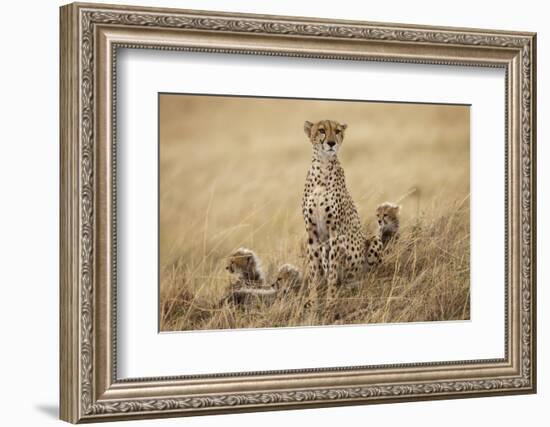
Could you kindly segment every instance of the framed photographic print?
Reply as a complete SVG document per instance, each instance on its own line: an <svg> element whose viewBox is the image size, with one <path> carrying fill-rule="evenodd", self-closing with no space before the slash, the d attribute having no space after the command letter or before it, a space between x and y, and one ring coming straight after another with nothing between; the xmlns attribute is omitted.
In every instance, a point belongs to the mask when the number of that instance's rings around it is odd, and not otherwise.
<svg viewBox="0 0 550 427"><path fill-rule="evenodd" d="M536 236L535 127L536 38L533 33L435 27L73 3L61 8L61 347L60 352L61 418L72 423L84 422L527 393L536 392Z"/></svg>

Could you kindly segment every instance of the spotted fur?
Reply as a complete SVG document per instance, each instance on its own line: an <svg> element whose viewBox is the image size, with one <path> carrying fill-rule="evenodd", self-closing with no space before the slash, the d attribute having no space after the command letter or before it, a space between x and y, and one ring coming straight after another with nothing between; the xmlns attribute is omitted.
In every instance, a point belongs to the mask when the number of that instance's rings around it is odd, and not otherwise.
<svg viewBox="0 0 550 427"><path fill-rule="evenodd" d="M315 123L305 121L304 130L312 146L312 160L306 179L302 203L302 208L308 240L307 267L307 278L309 293L307 305L316 304L318 300L319 289L326 286L326 298L330 301L334 298L338 284L355 278L366 269L380 262L380 255L382 244L378 236L367 239L363 231L360 219L354 202L346 187L344 171L338 159L337 154L342 145L347 125L331 120L325 120Z"/></svg>
<svg viewBox="0 0 550 427"><path fill-rule="evenodd" d="M399 215L401 207L395 203L386 202L377 206L376 212L379 230L379 236L384 246L385 246L392 240L396 240L399 236L399 227L400 229Z"/></svg>
<svg viewBox="0 0 550 427"><path fill-rule="evenodd" d="M252 287L263 286L265 282L265 278L260 259L252 250L244 248L239 248L228 257L226 269L233 277L232 285L234 288L243 287Z"/></svg>
<svg viewBox="0 0 550 427"><path fill-rule="evenodd" d="M279 268L276 276L272 286L280 290L283 295L286 295L292 293L297 294L301 290L302 284L302 275L299 269L295 266L291 264L282 264Z"/></svg>
<svg viewBox="0 0 550 427"><path fill-rule="evenodd" d="M221 304L231 304L239 306L247 306L258 302L271 303L277 298L280 293L276 287L272 286L265 286L257 288L247 287L234 287L230 289L226 296L222 299Z"/></svg>

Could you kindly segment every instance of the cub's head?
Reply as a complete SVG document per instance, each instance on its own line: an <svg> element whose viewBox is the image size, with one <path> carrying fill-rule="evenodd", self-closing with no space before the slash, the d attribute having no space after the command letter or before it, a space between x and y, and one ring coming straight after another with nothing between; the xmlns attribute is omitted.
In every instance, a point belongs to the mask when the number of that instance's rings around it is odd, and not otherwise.
<svg viewBox="0 0 550 427"><path fill-rule="evenodd" d="M383 228L396 229L399 227L399 212L401 207L395 203L386 202L377 206L376 212L378 221L378 225Z"/></svg>
<svg viewBox="0 0 550 427"><path fill-rule="evenodd" d="M342 144L344 137L344 133L347 127L347 124L341 124L332 120L324 120L314 123L307 121L304 124L304 132L312 144L314 150L328 157L336 156Z"/></svg>
<svg viewBox="0 0 550 427"><path fill-rule="evenodd" d="M258 280L262 279L262 273L260 261L254 252L245 248L239 248L230 255L227 260L226 269L232 274L236 274L241 277L248 280Z"/></svg>
<svg viewBox="0 0 550 427"><path fill-rule="evenodd" d="M302 277L300 272L298 268L291 264L283 264L279 269L274 283L272 285L274 288L283 290L284 295L292 291L298 292L301 286Z"/></svg>

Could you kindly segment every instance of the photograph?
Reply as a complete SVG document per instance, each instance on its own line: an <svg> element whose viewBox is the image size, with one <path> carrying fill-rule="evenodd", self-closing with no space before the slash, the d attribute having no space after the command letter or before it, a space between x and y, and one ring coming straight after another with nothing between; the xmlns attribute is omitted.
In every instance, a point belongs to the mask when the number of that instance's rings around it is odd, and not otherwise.
<svg viewBox="0 0 550 427"><path fill-rule="evenodd" d="M159 93L159 331L185 331L470 320L470 105L323 99L309 99L207 94Z"/></svg>
<svg viewBox="0 0 550 427"><path fill-rule="evenodd" d="M429 401L434 420L471 422L448 413L477 414L462 407L472 398L495 396L532 400L527 416L521 410L521 423L538 419L543 406L535 395L540 385L539 303L537 248L538 205L537 118L545 114L537 110L537 75L543 59L540 54L542 13L523 21L514 8L481 8L474 18L467 6L446 17L438 8L415 6L400 17L395 6L375 13L357 3L331 4L332 10L230 6L192 8L75 3L63 5L50 16L41 5L36 16L59 30L41 31L52 49L33 49L32 62L17 54L17 72L43 62L59 71L59 82L41 85L56 98L31 121L27 110L7 145L24 151L31 164L10 163L29 185L12 209L25 223L23 229L5 221L17 236L10 254L29 244L19 235L49 213L58 218L55 227L41 226L40 231L57 234L58 262L47 260L40 276L52 266L59 277L58 293L38 285L36 298L5 298L13 308L6 317L29 323L29 331L51 323L52 335L43 334L52 353L41 358L35 381L56 392L49 401L42 386L32 419L58 418L71 423L103 422L203 416L248 417L256 425L259 416L278 425L281 413L317 414L316 408L377 405L369 415L390 424L415 417L403 413ZM54 160L29 155L20 135L40 129L37 150L44 150L48 128L60 137ZM55 173L59 198L53 197L31 171L34 157ZM488 401L479 407L515 424L517 418ZM21 316L19 301L40 301L34 316ZM9 284L17 282L28 269L28 257L20 256L21 262ZM57 209L40 209L42 196L59 204ZM11 109L21 103L21 84L13 85L15 97ZM34 355L36 345L12 353ZM11 412L30 414L26 404ZM46 293L58 301L44 304ZM57 102L59 118L50 119ZM346 420L340 411L333 419Z"/></svg>

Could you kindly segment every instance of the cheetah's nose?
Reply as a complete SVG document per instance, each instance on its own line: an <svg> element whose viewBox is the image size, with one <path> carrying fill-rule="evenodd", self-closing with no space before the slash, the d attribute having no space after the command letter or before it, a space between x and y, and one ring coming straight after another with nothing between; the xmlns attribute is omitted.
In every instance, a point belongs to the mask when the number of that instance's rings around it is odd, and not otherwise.
<svg viewBox="0 0 550 427"><path fill-rule="evenodd" d="M328 141L327 144L331 147L332 147L337 144L336 143L335 141Z"/></svg>

